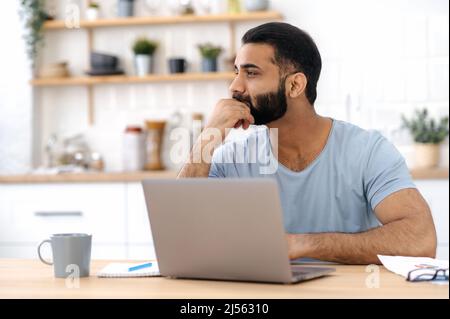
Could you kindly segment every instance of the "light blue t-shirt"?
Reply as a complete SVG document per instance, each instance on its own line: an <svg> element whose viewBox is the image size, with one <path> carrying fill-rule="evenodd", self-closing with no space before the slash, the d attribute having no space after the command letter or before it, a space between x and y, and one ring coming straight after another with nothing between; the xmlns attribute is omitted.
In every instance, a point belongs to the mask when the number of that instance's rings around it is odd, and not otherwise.
<svg viewBox="0 0 450 319"><path fill-rule="evenodd" d="M261 126L244 139L225 143L214 152L209 177L224 178L241 178L258 177L275 178L278 184L284 219L285 230L289 233L340 232L354 233L364 231L381 225L374 212L375 207L390 194L406 188L416 188L403 158L394 146L377 131L366 131L354 125L334 119L326 146L315 160L301 172L294 172L277 161L272 148L267 127Z"/></svg>

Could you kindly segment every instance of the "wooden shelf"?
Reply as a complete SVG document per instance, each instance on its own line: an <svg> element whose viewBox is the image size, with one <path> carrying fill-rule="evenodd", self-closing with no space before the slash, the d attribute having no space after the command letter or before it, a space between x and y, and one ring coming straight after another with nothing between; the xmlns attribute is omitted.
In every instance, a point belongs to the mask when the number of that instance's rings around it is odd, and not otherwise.
<svg viewBox="0 0 450 319"><path fill-rule="evenodd" d="M22 184L45 183L100 183L123 182L139 182L145 179L175 179L178 172L170 171L143 171L141 172L113 172L105 173L101 172L99 173L95 172L89 173L74 173L52 174L33 174L11 175L0 175L0 183L9 184Z"/></svg>
<svg viewBox="0 0 450 319"><path fill-rule="evenodd" d="M170 25L196 23L215 23L220 22L227 23L230 35L229 44L229 55L233 57L236 53L236 23L242 21L250 21L267 20L271 21L284 19L280 12L272 11L262 11L260 12L247 12L236 14L204 15L160 16L149 16L116 18L100 19L93 21L85 20L81 20L78 26L67 25L66 20L58 20L48 21L44 23L44 30L60 30L85 29L87 36L87 52L88 54L95 50L94 45L94 28L135 26L158 25ZM129 76L125 75L117 76L85 76L62 78L37 78L30 81L31 85L38 87L87 86L87 102L88 114L87 118L89 125L95 124L94 111L94 99L93 86L103 84L164 83L162 82L191 81L218 81L220 80L231 81L235 78L234 72L221 72L217 73L190 73L171 75L151 75L144 77Z"/></svg>
<svg viewBox="0 0 450 319"><path fill-rule="evenodd" d="M435 168L431 169L411 169L411 174L414 180L422 180L429 179L427 180L434 179L441 179L439 180L445 179L449 179L449 169L447 168Z"/></svg>
<svg viewBox="0 0 450 319"><path fill-rule="evenodd" d="M217 72L215 73L188 73L178 74L156 75L150 75L143 77L122 75L106 76L86 76L76 77L54 78L37 78L30 81L33 86L39 86L43 87L48 86L66 86L89 85L114 84L141 83L156 83L160 82L203 81L233 80L235 76L234 72Z"/></svg>
<svg viewBox="0 0 450 319"><path fill-rule="evenodd" d="M118 27L123 26L155 25L172 24L195 23L231 22L259 20L277 20L282 19L282 15L278 12L272 11L264 11L260 12L253 12L234 14L208 15L196 15L174 16L154 16L132 17L117 18L101 19L93 21L84 20L80 21L80 28ZM45 30L66 29L77 29L73 28L67 27L64 20L45 21L44 28Z"/></svg>

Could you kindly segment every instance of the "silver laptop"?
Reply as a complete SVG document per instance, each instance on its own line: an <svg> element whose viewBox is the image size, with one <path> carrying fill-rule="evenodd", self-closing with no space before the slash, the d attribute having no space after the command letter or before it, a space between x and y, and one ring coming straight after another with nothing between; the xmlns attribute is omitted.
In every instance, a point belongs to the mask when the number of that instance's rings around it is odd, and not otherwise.
<svg viewBox="0 0 450 319"><path fill-rule="evenodd" d="M300 266L290 264L282 219L282 213L276 181L268 178L254 179L206 179L156 180L144 180L143 186L155 249L161 275L166 277L285 283L294 283L323 276L333 271L333 268Z"/></svg>

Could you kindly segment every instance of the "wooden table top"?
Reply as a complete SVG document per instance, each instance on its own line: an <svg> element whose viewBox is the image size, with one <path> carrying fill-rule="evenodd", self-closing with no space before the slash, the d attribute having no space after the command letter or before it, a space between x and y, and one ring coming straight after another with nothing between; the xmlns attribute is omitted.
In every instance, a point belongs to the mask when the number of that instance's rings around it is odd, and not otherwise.
<svg viewBox="0 0 450 319"><path fill-rule="evenodd" d="M439 285L425 282L419 283L409 283L402 277L392 273L380 266L377 271L373 272L373 266L333 265L337 271L326 277L291 285L216 281L210 280L196 280L174 279L159 277L135 278L99 278L95 276L98 271L110 261L91 261L91 277L80 279L79 288L72 288L66 284L66 280L54 278L52 267L43 264L37 260L13 259L0 259L0 298L100 298L114 298L195 299L262 298L266 299L291 298L444 298L449 299L449 290L448 285ZM379 269L379 280L373 278ZM379 288L373 287L379 281Z"/></svg>

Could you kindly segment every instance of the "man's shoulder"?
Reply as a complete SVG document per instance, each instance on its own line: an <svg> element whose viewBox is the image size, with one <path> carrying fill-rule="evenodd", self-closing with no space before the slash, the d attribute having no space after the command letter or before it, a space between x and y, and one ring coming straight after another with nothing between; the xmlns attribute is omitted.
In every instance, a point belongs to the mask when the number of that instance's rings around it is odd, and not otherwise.
<svg viewBox="0 0 450 319"><path fill-rule="evenodd" d="M337 120L334 134L335 138L334 140L335 144L333 155L350 165L357 163L366 169L370 166L373 167L384 167L404 162L403 156L392 143L377 130L367 130L350 123Z"/></svg>
<svg viewBox="0 0 450 319"><path fill-rule="evenodd" d="M344 149L348 147L354 150L360 149L366 151L374 147L379 143L382 143L387 141L383 135L379 131L372 129L364 129L354 124L347 122L339 120L334 120L334 124L333 131L334 142L338 143L340 147Z"/></svg>

